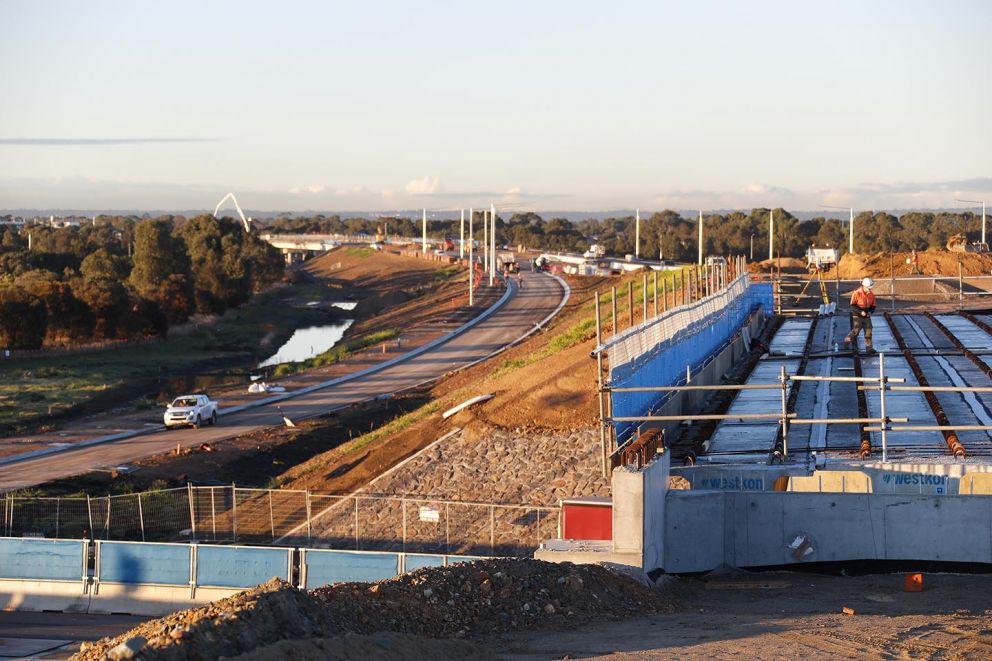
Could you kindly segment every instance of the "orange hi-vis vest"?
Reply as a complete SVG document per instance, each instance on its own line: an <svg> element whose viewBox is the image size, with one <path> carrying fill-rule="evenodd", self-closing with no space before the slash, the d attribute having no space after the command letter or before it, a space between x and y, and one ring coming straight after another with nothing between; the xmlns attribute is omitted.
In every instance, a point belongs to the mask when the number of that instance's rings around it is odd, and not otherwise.
<svg viewBox="0 0 992 661"><path fill-rule="evenodd" d="M869 291L866 292L861 286L851 295L851 307L858 307L862 309L867 309L875 306L875 296L873 292Z"/></svg>

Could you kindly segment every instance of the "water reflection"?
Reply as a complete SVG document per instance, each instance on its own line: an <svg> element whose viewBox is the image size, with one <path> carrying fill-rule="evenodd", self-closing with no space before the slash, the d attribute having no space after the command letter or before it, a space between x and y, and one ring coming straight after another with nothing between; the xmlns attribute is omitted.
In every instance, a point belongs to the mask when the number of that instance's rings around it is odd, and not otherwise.
<svg viewBox="0 0 992 661"><path fill-rule="evenodd" d="M302 362L332 348L343 336L345 332L354 322L353 320L345 320L338 323L297 329L287 342L281 346L275 354L258 365L263 367L292 362Z"/></svg>

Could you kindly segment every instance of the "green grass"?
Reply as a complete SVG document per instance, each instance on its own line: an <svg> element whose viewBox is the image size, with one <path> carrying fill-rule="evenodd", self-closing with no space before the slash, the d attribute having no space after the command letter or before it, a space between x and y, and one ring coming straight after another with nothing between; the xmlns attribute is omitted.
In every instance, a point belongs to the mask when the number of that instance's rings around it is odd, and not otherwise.
<svg viewBox="0 0 992 661"><path fill-rule="evenodd" d="M363 259L373 256L376 253L373 249L365 247L348 247L344 250L347 255Z"/></svg>
<svg viewBox="0 0 992 661"><path fill-rule="evenodd" d="M434 283L445 283L462 270L460 266L451 266L439 269L434 272Z"/></svg>
<svg viewBox="0 0 992 661"><path fill-rule="evenodd" d="M273 372L274 377L282 377L308 370L330 365L340 362L355 351L393 339L399 335L399 329L387 329L354 339L341 342L330 349L305 361L292 363L284 363L276 366Z"/></svg>

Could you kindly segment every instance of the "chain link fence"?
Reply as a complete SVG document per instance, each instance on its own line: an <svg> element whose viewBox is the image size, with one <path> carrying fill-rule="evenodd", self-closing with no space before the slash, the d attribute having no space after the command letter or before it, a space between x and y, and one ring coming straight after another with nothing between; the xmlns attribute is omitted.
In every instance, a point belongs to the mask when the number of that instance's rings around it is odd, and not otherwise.
<svg viewBox="0 0 992 661"><path fill-rule="evenodd" d="M499 556L528 555L544 540L558 536L560 508L482 503L423 498L368 495L330 496L299 490L246 489L233 486L190 487L99 497L58 498L5 495L0 500L0 534L10 537L83 538L128 541L189 541L227 543L297 545L326 548Z"/></svg>

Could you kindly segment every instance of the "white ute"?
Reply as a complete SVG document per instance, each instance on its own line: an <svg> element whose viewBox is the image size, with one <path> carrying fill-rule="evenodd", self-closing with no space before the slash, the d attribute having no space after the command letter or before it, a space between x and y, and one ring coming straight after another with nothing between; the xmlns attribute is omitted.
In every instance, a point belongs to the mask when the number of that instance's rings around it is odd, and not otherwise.
<svg viewBox="0 0 992 661"><path fill-rule="evenodd" d="M217 420L217 402L211 400L204 394L178 396L169 406L164 415L164 423L167 429L174 427L188 425L198 429L204 422L214 425Z"/></svg>

